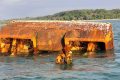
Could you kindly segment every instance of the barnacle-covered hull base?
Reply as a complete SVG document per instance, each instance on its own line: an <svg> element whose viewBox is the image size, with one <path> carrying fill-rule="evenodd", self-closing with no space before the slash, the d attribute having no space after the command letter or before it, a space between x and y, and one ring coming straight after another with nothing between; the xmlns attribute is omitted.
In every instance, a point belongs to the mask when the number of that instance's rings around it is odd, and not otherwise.
<svg viewBox="0 0 120 80"><path fill-rule="evenodd" d="M30 21L22 20L17 20L15 21L11 21L2 27L0 31L0 50L1 54L8 55L16 55L20 54L25 55L30 55L35 54L36 56L38 52L41 51L60 51L66 45L70 45L72 46L72 50L76 51L90 51L88 52L100 51L104 50L105 51L110 50L114 48L113 39L112 25L109 23L88 22L74 21L36 21L28 20Z"/></svg>

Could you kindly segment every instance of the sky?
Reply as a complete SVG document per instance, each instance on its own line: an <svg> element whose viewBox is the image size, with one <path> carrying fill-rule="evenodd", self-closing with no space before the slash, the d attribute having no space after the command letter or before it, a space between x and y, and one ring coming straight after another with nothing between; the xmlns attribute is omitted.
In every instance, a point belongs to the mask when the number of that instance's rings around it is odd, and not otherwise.
<svg viewBox="0 0 120 80"><path fill-rule="evenodd" d="M32 17L43 16L50 15L63 11L72 10L87 9L113 9L120 8L120 0L0 0L0 19L6 19L17 18Z"/></svg>

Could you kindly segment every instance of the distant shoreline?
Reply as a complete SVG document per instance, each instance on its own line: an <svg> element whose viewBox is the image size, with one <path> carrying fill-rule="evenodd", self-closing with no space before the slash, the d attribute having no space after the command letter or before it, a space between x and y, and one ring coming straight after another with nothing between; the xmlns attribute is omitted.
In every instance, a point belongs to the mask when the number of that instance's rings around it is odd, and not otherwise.
<svg viewBox="0 0 120 80"><path fill-rule="evenodd" d="M82 21L99 21L110 20L120 20L120 19L98 19L96 20L79 20Z"/></svg>
<svg viewBox="0 0 120 80"><path fill-rule="evenodd" d="M113 20L120 20L120 19L96 19L94 20L57 20L60 21L100 21ZM3 23L7 21L16 20L20 20L18 19L12 19L10 20L0 20L0 22L4 22ZM36 19L34 20L43 21L55 21L53 20L48 20L50 19L46 20L40 20ZM27 19L19 19L22 20L29 20ZM30 20L32 20L31 18Z"/></svg>

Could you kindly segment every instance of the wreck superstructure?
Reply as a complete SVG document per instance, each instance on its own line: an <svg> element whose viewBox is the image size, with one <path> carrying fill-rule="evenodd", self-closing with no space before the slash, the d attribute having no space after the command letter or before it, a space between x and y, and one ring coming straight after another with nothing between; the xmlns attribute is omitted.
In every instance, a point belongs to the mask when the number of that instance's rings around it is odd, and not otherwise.
<svg viewBox="0 0 120 80"><path fill-rule="evenodd" d="M2 27L0 31L0 44L1 46L0 51L3 53L7 52L12 53L28 52L35 53L38 51L59 51L66 45L70 45L72 46L72 50L84 50L88 51L101 50L110 50L114 48L113 39L112 25L109 23L88 22L74 21L37 21L27 20L29 21L21 20L17 20L15 21L11 21Z"/></svg>

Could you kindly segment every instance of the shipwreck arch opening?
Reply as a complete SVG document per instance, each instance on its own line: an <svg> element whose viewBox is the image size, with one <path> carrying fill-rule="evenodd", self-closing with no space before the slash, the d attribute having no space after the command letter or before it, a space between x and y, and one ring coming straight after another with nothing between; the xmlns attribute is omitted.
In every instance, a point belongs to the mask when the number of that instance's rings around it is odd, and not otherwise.
<svg viewBox="0 0 120 80"><path fill-rule="evenodd" d="M89 52L93 51L91 52L95 51L93 52L101 51L105 51L106 50L105 45L105 43L103 42L96 42L82 41L69 41L69 45L73 46L72 47L72 51L79 51L83 52L81 51L85 52L89 51L87 52L91 51Z"/></svg>
<svg viewBox="0 0 120 80"><path fill-rule="evenodd" d="M17 44L16 42L17 48L17 54L19 55L23 55L24 57L24 55L28 56L33 55L34 51L33 42L31 39L17 39Z"/></svg>
<svg viewBox="0 0 120 80"><path fill-rule="evenodd" d="M12 42L13 39L11 38L1 38L0 41L0 55L2 55L7 56L11 54Z"/></svg>
<svg viewBox="0 0 120 80"><path fill-rule="evenodd" d="M106 50L105 43L103 42L97 42L98 48L99 50L97 51L105 51Z"/></svg>
<svg viewBox="0 0 120 80"><path fill-rule="evenodd" d="M9 38L3 38L5 39L1 39L0 44L0 53L3 55L7 55L5 56L10 55L19 55L23 56L28 55L33 55L34 51L33 42L31 39L23 39Z"/></svg>

